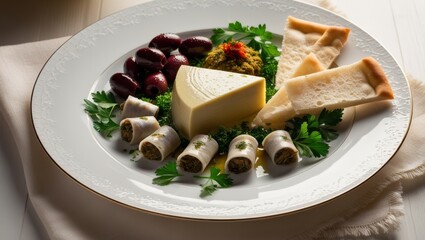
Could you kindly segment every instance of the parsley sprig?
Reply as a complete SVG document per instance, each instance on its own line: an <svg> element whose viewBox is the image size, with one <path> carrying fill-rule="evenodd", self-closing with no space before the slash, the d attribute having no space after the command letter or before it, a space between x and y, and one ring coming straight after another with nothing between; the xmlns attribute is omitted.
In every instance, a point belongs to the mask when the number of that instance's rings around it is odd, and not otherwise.
<svg viewBox="0 0 425 240"><path fill-rule="evenodd" d="M96 131L100 132L103 136L111 137L112 132L120 128L118 123L114 122L113 117L115 117L114 112L118 107L118 103L116 101L114 96L111 92L107 93L104 91L98 91L91 94L93 101L87 100L89 99L84 99L84 106L86 111L93 121L93 126Z"/></svg>
<svg viewBox="0 0 425 240"><path fill-rule="evenodd" d="M329 142L330 141L334 140L338 137L338 133L337 132L333 127L335 126L342 121L343 109L336 109L332 111L327 111L329 110L324 109L320 114L317 120L317 129L321 134L325 141Z"/></svg>
<svg viewBox="0 0 425 240"><path fill-rule="evenodd" d="M220 169L214 167L210 167L210 176L192 176L195 178L203 179L207 179L207 181L201 185L202 189L200 195L201 198L212 195L218 188L225 188L230 187L233 183L233 181L228 174L221 173ZM176 161L170 161L161 167L156 170L155 173L157 177L152 180L152 183L157 185L164 186L169 184L173 182L177 177L184 176L177 171Z"/></svg>
<svg viewBox="0 0 425 240"><path fill-rule="evenodd" d="M309 114L302 117L298 117L294 118L288 122L288 130L291 134L294 144L299 151L301 156L312 157L322 157L327 155L329 151L329 142L337 138L339 133L334 128L342 119L343 109L339 109L331 110L323 109L319 115L319 116Z"/></svg>
<svg viewBox="0 0 425 240"><path fill-rule="evenodd" d="M264 62L267 58L273 58L279 56L280 54L277 47L271 42L273 35L272 33L266 30L266 25L261 23L258 27L250 26L246 26L242 25L238 20L233 23L229 23L227 29L221 28L217 28L213 29L213 34L210 38L214 45L217 45L231 40L242 41L246 43L250 47L260 52L260 55Z"/></svg>
<svg viewBox="0 0 425 240"><path fill-rule="evenodd" d="M208 176L194 176L195 178L206 179L208 180L205 183L201 185L202 189L200 195L201 198L208 197L206 196L210 196L219 188L225 188L229 187L233 185L233 180L234 179L230 178L229 174L223 173L219 169L215 167L211 167L210 170L210 175Z"/></svg>
<svg viewBox="0 0 425 240"><path fill-rule="evenodd" d="M293 140L294 144L299 151L301 156L312 157L317 157L326 156L329 151L329 145L324 141L320 132L316 131L309 131L307 126L309 126L307 122L303 122L300 127L298 134Z"/></svg>
<svg viewBox="0 0 425 240"><path fill-rule="evenodd" d="M152 183L157 185L164 186L169 184L176 178L183 175L178 173L176 166L176 161L169 161L163 166L159 168L155 171L155 173L157 177L153 179Z"/></svg>

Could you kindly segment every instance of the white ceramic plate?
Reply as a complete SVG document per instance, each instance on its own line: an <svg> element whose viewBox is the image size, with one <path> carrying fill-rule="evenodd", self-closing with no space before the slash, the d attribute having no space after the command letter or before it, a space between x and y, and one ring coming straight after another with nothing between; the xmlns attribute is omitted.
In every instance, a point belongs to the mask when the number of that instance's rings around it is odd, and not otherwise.
<svg viewBox="0 0 425 240"><path fill-rule="evenodd" d="M33 123L38 136L45 149L60 168L78 182L97 193L110 199L144 211L179 217L198 219L232 220L258 218L283 214L307 208L332 199L349 191L368 179L384 166L397 150L404 138L409 126L411 115L411 102L408 84L399 66L386 50L370 36L348 21L325 10L297 2L277 0L264 1L248 0L241 1L215 0L159 0L127 9L99 21L75 35L55 52L41 71L33 91L32 104ZM109 89L108 79L112 73L122 71L122 65L125 59L159 33L168 32L178 33L183 37L191 35L211 35L210 29L217 27L226 27L228 23L238 20L247 25L266 24L269 31L280 36L288 15L331 25L347 26L352 30L348 43L337 61L338 65L350 64L366 56L372 56L379 61L388 76L396 97L394 101L367 105L346 110L340 129L341 136L333 143L329 156L321 161L303 161L294 169L269 170L270 174L264 174L263 169L258 168L242 182L228 189L220 189L211 197L203 199L199 197L200 186L189 183L177 183L162 187L151 183L154 176L154 169L159 166L140 161L132 161L128 153L123 153L116 135L111 139L105 139L93 130L91 121L83 109L83 99L88 98L93 91ZM277 36L276 42L280 45L281 37Z"/></svg>

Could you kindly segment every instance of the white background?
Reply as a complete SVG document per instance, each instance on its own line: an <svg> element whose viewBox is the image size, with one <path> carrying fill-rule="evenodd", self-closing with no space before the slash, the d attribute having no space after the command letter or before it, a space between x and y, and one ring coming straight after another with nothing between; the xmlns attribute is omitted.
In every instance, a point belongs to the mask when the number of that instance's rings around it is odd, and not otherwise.
<svg viewBox="0 0 425 240"><path fill-rule="evenodd" d="M407 74L425 82L425 0L331 0L332 4L350 20L378 40L395 58ZM3 0L0 4L0 46L53 38L72 34L91 23L118 10L147 0L64 0L60 1L48 0L33 1L27 0ZM34 240L46 238L37 221L31 217L31 207L27 202L27 194L20 164L16 153L10 151L8 140L0 137L0 239L12 239ZM376 239L425 239L425 176L419 182L405 187L404 192L404 206L406 215L402 219L400 229L391 234L379 237ZM0 117L0 128L2 133L9 130L4 128L4 121Z"/></svg>

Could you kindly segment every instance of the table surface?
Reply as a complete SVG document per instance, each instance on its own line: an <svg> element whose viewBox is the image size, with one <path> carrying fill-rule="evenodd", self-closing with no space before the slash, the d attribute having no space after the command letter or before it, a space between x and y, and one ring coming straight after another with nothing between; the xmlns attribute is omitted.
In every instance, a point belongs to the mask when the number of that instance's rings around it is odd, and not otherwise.
<svg viewBox="0 0 425 240"><path fill-rule="evenodd" d="M406 73L425 82L425 32L423 28L425 24L425 15L420 13L425 12L425 1L421 0L404 1L400 0L334 0L330 2L350 20L379 41L394 57L404 69ZM61 1L47 0L34 1L26 0L7 1L1 2L0 15L0 46L40 40L69 35L95 21L116 11L147 0L93 0L89 1L79 0L65 0ZM32 208L29 204L22 171L18 161L17 154L10 150L7 139L0 138L0 227L1 239L17 239L34 240L46 238L38 222L31 217ZM400 228L396 232L374 239L425 239L425 177L422 177L421 181L413 186L405 186L403 195L405 215L401 220ZM2 126L4 121L0 117L0 129L5 130Z"/></svg>

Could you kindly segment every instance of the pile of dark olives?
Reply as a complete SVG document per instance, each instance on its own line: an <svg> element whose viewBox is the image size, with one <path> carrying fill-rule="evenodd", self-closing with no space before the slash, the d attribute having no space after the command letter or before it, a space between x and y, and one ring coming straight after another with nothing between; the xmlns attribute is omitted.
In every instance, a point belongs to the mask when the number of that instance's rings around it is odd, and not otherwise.
<svg viewBox="0 0 425 240"><path fill-rule="evenodd" d="M134 56L127 58L123 65L123 72L113 74L110 78L110 85L113 92L119 96L125 99L130 95L134 96L141 95L146 97L153 98L167 91L168 87L172 85L176 77L177 71L181 65L189 65L189 59L194 58L200 58L205 57L212 48L212 43L209 38L201 36L195 36L182 40L178 35L171 33L163 33L153 38L150 42L148 46L137 50Z"/></svg>

